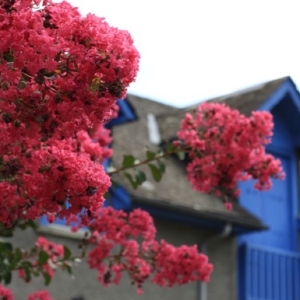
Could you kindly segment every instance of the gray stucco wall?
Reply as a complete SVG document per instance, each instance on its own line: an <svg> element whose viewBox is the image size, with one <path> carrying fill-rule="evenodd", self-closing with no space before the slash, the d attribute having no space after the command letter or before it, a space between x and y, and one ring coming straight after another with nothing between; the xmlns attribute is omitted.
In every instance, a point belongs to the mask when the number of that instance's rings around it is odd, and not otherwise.
<svg viewBox="0 0 300 300"><path fill-rule="evenodd" d="M86 266L84 262L73 268L75 279L71 279L67 273L57 272L50 286L46 287L51 293L55 300L70 300L80 296L84 297L84 300L129 300L133 299L148 300L160 299L169 300L183 299L188 300L200 300L199 295L199 283L193 283L179 287L167 288L161 288L149 283L144 285L144 295L137 295L135 289L130 283L128 279L124 278L119 286L104 287L97 282L97 274ZM232 236L227 238L207 245L207 252L211 262L214 264L214 271L211 281L208 285L208 300L222 299L223 300L232 300L236 299L236 271L235 240ZM205 230L177 223L160 220L155 221L158 231L158 238L163 239L175 245L179 245L186 244L191 245L199 243L211 237L216 234ZM19 279L17 274L14 274L12 284L8 287L12 288L15 294L16 300L25 300L30 292L39 289L45 289L42 280L34 278L31 284L27 284ZM37 234L30 231L22 231L17 233L13 240L16 245L29 248L35 241ZM75 250L79 241L55 236L48 236L46 237L57 243L63 243Z"/></svg>
<svg viewBox="0 0 300 300"><path fill-rule="evenodd" d="M237 245L234 237L228 237L221 240L217 240L208 244L207 247L207 252L211 262L214 266L214 271L211 278L210 282L208 285L208 295L209 300L219 299L226 300L237 299Z"/></svg>

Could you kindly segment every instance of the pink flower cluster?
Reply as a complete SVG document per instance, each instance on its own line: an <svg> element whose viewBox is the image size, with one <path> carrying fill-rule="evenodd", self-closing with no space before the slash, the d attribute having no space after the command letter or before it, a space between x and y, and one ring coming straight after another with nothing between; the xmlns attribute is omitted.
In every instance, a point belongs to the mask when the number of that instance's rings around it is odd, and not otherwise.
<svg viewBox="0 0 300 300"><path fill-rule="evenodd" d="M175 284L182 284L193 281L208 281L213 268L205 255L199 253L196 246L187 246L175 247L164 241L155 241L155 235L156 231L152 219L148 213L141 210L137 209L127 214L122 211L116 211L111 208L103 208L99 217L91 222L90 225L94 233L89 242L97 244L90 252L88 256L88 263L91 268L98 270L98 280L105 285L112 283L118 284L124 271L128 273L132 281L137 287L139 293L145 280L152 276L152 282L162 286L167 286L171 287Z"/></svg>
<svg viewBox="0 0 300 300"><path fill-rule="evenodd" d="M53 299L49 293L48 291L35 291L35 292L29 295L28 300L53 300Z"/></svg>
<svg viewBox="0 0 300 300"><path fill-rule="evenodd" d="M102 206L104 200L103 195L110 186L110 180L100 163L112 154L107 146L111 141L109 133L102 125L116 113L116 98L124 98L129 83L133 81L138 69L139 55L128 32L111 27L103 19L90 14L82 18L77 9L66 2L54 3L49 0L40 1L22 0L8 1L0 1L0 35L5 37L0 42L0 185L1 192L0 207L0 221L9 226L15 219L34 219L46 213L52 221L58 216L62 218L83 212L90 217ZM66 201L70 204L66 209Z"/></svg>
<svg viewBox="0 0 300 300"><path fill-rule="evenodd" d="M53 300L48 291L36 291L34 292L28 296L28 300ZM3 300L13 300L15 299L13 293L10 289L6 288L1 285L0 286L0 299Z"/></svg>
<svg viewBox="0 0 300 300"><path fill-rule="evenodd" d="M37 242L36 240L36 245L39 250L42 250L47 253L49 257L47 261L42 267L43 271L47 273L50 277L53 277L54 273L54 272L58 266L57 266L63 258L64 256L64 249L63 245L57 244L53 242L47 240L46 238L42 237L38 237Z"/></svg>
<svg viewBox="0 0 300 300"><path fill-rule="evenodd" d="M262 190L271 188L271 178L283 178L284 176L280 161L265 152L265 145L269 143L273 128L272 115L267 112L253 112L249 118L241 114L236 110L232 110L224 104L207 102L207 103L200 104L194 116L187 114L183 120L178 135L184 146L188 149L188 153L190 161L187 166L188 178L194 188L199 191L207 193L213 193L218 196L222 196L225 201L237 196L239 192L237 187L238 181L248 180L252 178L256 180L255 188ZM232 206L227 205L229 209Z"/></svg>
<svg viewBox="0 0 300 300"><path fill-rule="evenodd" d="M49 241L43 237L38 237L38 238L35 244L36 248L35 251L37 255L42 251L46 253L48 256L47 260L41 266L37 257L36 259L25 254L23 258L26 259L30 259L31 263L32 269L41 272L46 273L52 278L56 269L60 267L62 261L64 256L64 249L63 245L57 244L53 242ZM25 278L25 271L22 267L18 267L20 278Z"/></svg>
<svg viewBox="0 0 300 300"><path fill-rule="evenodd" d="M14 297L12 291L10 289L3 287L0 283L0 294L1 298L0 299L3 300L14 300Z"/></svg>

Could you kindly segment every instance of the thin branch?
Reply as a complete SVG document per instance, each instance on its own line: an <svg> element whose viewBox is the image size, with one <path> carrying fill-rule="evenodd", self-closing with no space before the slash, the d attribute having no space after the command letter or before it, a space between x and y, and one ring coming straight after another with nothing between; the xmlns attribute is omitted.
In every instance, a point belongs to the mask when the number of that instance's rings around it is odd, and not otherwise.
<svg viewBox="0 0 300 300"><path fill-rule="evenodd" d="M126 170L129 169L135 168L140 166L143 165L150 163L150 162L159 160L159 159L167 157L173 154L175 154L179 152L188 152L188 150L186 149L178 148L169 152L165 152L161 154L154 157L155 158L146 159L133 165L134 166L123 167L107 172L108 175L112 175Z"/></svg>

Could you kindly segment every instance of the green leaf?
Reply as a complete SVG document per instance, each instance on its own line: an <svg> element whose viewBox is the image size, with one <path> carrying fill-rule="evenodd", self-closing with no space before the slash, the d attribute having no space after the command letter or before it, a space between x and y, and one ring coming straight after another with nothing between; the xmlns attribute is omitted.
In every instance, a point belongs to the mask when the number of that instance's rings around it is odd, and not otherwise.
<svg viewBox="0 0 300 300"><path fill-rule="evenodd" d="M18 264L19 260L20 262L23 256L23 254L20 248L16 248L15 251L15 253L14 258L16 264L17 262Z"/></svg>
<svg viewBox="0 0 300 300"><path fill-rule="evenodd" d="M138 185L140 185L144 182L146 181L146 176L144 172L140 170L136 170L136 173L135 178Z"/></svg>
<svg viewBox="0 0 300 300"><path fill-rule="evenodd" d="M163 163L159 160L157 161L158 165L158 166L161 172L161 174L164 174L166 169L165 164Z"/></svg>
<svg viewBox="0 0 300 300"><path fill-rule="evenodd" d="M31 273L32 265L29 261L25 261L21 263L21 268L24 270L25 274L25 281L28 282L31 280Z"/></svg>
<svg viewBox="0 0 300 300"><path fill-rule="evenodd" d="M3 57L4 60L8 62L14 62L14 56L10 54L4 54Z"/></svg>
<svg viewBox="0 0 300 300"><path fill-rule="evenodd" d="M173 144L173 143L168 142L166 145L166 148L167 152L172 152L175 148Z"/></svg>
<svg viewBox="0 0 300 300"><path fill-rule="evenodd" d="M51 76L55 75L55 72L51 71L47 71L47 69L44 73L44 76L49 77L53 77Z"/></svg>
<svg viewBox="0 0 300 300"><path fill-rule="evenodd" d="M147 159L150 160L154 159L156 157L156 153L155 152L147 151L146 154Z"/></svg>
<svg viewBox="0 0 300 300"><path fill-rule="evenodd" d="M131 155L124 155L123 160L122 167L125 168L129 168L134 166L135 164L135 158Z"/></svg>
<svg viewBox="0 0 300 300"><path fill-rule="evenodd" d="M185 158L185 152L184 152L181 151L176 153L177 155L180 160L184 160Z"/></svg>
<svg viewBox="0 0 300 300"><path fill-rule="evenodd" d="M71 266L67 264L65 264L64 263L63 268L65 268L70 275L73 273L72 270Z"/></svg>
<svg viewBox="0 0 300 300"><path fill-rule="evenodd" d="M28 226L35 230L39 227L38 226L36 222L32 220L27 220L27 222Z"/></svg>
<svg viewBox="0 0 300 300"><path fill-rule="evenodd" d="M137 189L138 185L136 181L132 178L131 174L127 172L124 172L124 174L129 181L133 188L136 189Z"/></svg>
<svg viewBox="0 0 300 300"><path fill-rule="evenodd" d="M35 230L38 228L37 224L32 220L27 220L23 222L19 224L18 223L18 227L23 230L28 228L29 227Z"/></svg>
<svg viewBox="0 0 300 300"><path fill-rule="evenodd" d="M8 253L12 252L13 248L12 244L7 242L0 242L0 252Z"/></svg>
<svg viewBox="0 0 300 300"><path fill-rule="evenodd" d="M153 177L156 182L157 180L157 182L161 180L162 176L162 174L159 168L157 167L153 164L148 164L149 167L151 171Z"/></svg>
<svg viewBox="0 0 300 300"><path fill-rule="evenodd" d="M38 277L40 275L38 271L34 271L32 272L33 276Z"/></svg>
<svg viewBox="0 0 300 300"><path fill-rule="evenodd" d="M12 273L9 267L9 266L4 270L2 270L2 271L4 282L6 285L10 283L12 278Z"/></svg>
<svg viewBox="0 0 300 300"><path fill-rule="evenodd" d="M13 232L14 228L4 228L6 227L2 228L1 226L0 231L0 236L3 237L11 237L13 236Z"/></svg>
<svg viewBox="0 0 300 300"><path fill-rule="evenodd" d="M27 261L23 261L21 264L22 268L32 268L32 266L31 262Z"/></svg>
<svg viewBox="0 0 300 300"><path fill-rule="evenodd" d="M110 198L111 194L109 190L108 191L107 190L103 196L105 200L106 199Z"/></svg>
<svg viewBox="0 0 300 300"><path fill-rule="evenodd" d="M68 260L71 256L72 255L71 251L68 247L64 245L64 260Z"/></svg>
<svg viewBox="0 0 300 300"><path fill-rule="evenodd" d="M118 186L119 185L118 182L111 178L112 186L115 190Z"/></svg>
<svg viewBox="0 0 300 300"><path fill-rule="evenodd" d="M17 86L18 89L24 89L26 87L26 83L24 81L20 80Z"/></svg>
<svg viewBox="0 0 300 300"><path fill-rule="evenodd" d="M99 91L100 85L101 85L101 81L97 78L93 79L89 87L90 91L95 92Z"/></svg>
<svg viewBox="0 0 300 300"><path fill-rule="evenodd" d="M43 251L39 252L38 258L38 262L41 266L42 265L44 264L48 261L49 257L48 253L42 250Z"/></svg>
<svg viewBox="0 0 300 300"><path fill-rule="evenodd" d="M51 281L51 277L48 273L44 272L42 273L43 275L44 279L44 283L47 287L49 285Z"/></svg>

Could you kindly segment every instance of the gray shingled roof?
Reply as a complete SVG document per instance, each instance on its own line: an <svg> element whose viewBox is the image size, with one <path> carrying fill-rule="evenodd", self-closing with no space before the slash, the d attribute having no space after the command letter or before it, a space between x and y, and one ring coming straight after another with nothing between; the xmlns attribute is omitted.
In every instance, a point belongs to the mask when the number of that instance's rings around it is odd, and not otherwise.
<svg viewBox="0 0 300 300"><path fill-rule="evenodd" d="M209 102L222 102L231 107L232 108L237 109L246 116L250 115L252 111L257 110L279 87L282 83L291 79L288 77L284 77L282 78L260 84L246 89L240 90L230 94L206 100ZM198 105L194 105L183 109L179 109L175 112L170 114L162 114L157 116L157 119L160 125L161 135L163 140L169 140L175 137L178 130L179 130L180 122L186 113L196 110Z"/></svg>
<svg viewBox="0 0 300 300"><path fill-rule="evenodd" d="M225 209L223 204L218 198L197 192L193 190L187 179L184 164L175 158L171 158L165 162L167 167L165 177L158 183L153 181L147 167L143 167L147 175L147 183L135 190L134 190L123 176L116 175L115 178L129 193L135 201L165 208L166 209L181 211L191 215L195 215L207 219L226 222L252 230L267 228L254 216L237 204L235 204L232 212ZM153 150L157 150L158 148L150 144L148 137L147 116L148 113L153 113L157 118L162 138L166 140L175 137L179 127L180 121L186 112L194 109L197 107L189 107L186 109L179 109L143 98L131 95L127 95L127 100L133 108L138 117L137 121L132 122L113 128L113 148L114 150L113 161L115 167L121 167L122 159L124 154L131 154L140 159L144 159L145 148L148 147ZM288 77L265 83L255 87L228 95L209 100L210 101L223 101L233 108L239 109L242 113L247 114L259 107Z"/></svg>

